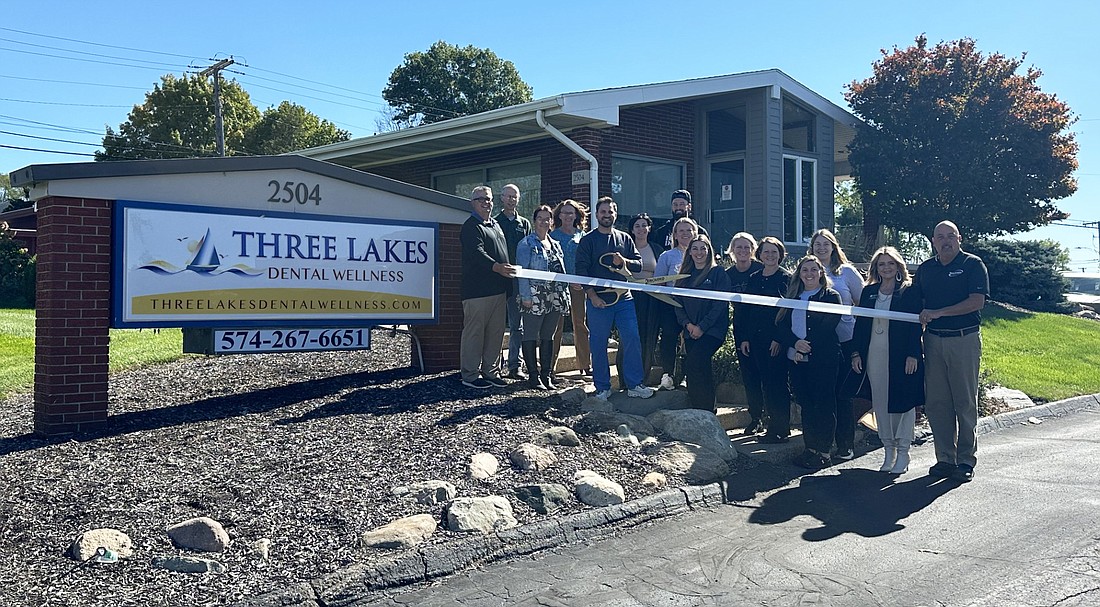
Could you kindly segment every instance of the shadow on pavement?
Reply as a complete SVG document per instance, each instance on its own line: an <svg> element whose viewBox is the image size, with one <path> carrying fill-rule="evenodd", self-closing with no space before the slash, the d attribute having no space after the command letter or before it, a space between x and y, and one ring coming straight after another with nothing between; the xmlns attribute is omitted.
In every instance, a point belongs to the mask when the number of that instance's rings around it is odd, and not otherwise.
<svg viewBox="0 0 1100 607"><path fill-rule="evenodd" d="M823 541L848 533L869 537L883 536L903 529L902 520L926 507L951 490L959 486L957 482L912 472L900 482L898 477L872 470L851 468L838 470L838 474L804 477L797 486L781 490L767 497L749 517L749 522L764 525L786 522L802 515L812 516L821 522L820 526L808 529L802 533L805 541Z"/></svg>

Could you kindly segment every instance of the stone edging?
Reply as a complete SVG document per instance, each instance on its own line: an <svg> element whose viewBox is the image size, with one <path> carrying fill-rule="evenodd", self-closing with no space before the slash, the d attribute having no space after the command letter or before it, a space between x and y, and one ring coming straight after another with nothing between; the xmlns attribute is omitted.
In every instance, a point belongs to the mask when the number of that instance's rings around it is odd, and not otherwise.
<svg viewBox="0 0 1100 607"><path fill-rule="evenodd" d="M372 592L427 581L466 570L472 566L525 555L563 545L606 535L612 529L622 529L701 508L725 504L723 481L705 485L674 488L621 504L579 512L560 519L549 519L483 536L475 536L460 544L422 547L369 564L357 565L290 588L262 595L236 605L252 607L320 607L326 605L353 605ZM980 418L975 432L981 435L1024 423L1030 418L1056 417L1083 410L1100 408L1100 394L1082 396Z"/></svg>

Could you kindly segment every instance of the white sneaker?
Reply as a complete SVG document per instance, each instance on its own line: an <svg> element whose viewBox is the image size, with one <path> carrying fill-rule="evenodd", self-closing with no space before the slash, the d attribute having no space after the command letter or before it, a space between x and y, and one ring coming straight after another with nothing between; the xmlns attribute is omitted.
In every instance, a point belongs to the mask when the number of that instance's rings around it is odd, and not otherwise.
<svg viewBox="0 0 1100 607"><path fill-rule="evenodd" d="M643 399L652 397L654 393L653 389L643 385L639 385L628 390L628 396L635 398L643 398Z"/></svg>
<svg viewBox="0 0 1100 607"><path fill-rule="evenodd" d="M667 373L662 376L659 386L660 389L667 390L671 391L675 389L675 385L673 380L671 376Z"/></svg>
<svg viewBox="0 0 1100 607"><path fill-rule="evenodd" d="M598 400L606 402L611 395L611 389L598 392L593 396Z"/></svg>

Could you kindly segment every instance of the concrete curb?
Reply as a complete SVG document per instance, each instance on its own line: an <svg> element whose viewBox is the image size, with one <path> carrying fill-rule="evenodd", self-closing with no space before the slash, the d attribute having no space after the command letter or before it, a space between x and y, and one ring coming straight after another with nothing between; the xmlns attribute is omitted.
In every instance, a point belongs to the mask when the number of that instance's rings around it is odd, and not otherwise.
<svg viewBox="0 0 1100 607"><path fill-rule="evenodd" d="M560 519L549 519L483 536L476 536L458 545L426 547L404 552L369 564L357 565L312 581L262 595L236 605L244 607L305 607L352 606L363 603L371 593L427 581L466 570L473 566L526 555L551 548L604 536L612 531L626 529L652 521L703 508L708 508L727 503L724 480L704 485L679 487L620 504L576 513ZM976 430L979 436L1026 423L1029 418L1057 417L1084 410L1100 410L1100 394L1082 396L980 418Z"/></svg>

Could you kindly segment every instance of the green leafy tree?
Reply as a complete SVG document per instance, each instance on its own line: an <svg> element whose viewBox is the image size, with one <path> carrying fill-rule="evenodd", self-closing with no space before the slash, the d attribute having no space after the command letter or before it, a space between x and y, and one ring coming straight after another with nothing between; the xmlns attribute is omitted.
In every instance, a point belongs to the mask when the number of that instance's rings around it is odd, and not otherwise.
<svg viewBox="0 0 1100 607"><path fill-rule="evenodd" d="M1069 283L1062 275L1069 263L1069 253L1059 243L1049 240L1034 240L1020 241L1004 239L987 239L974 242L962 242L963 249L982 258L989 272L991 299L1037 311L1052 312L1065 312L1070 309L1064 297Z"/></svg>
<svg viewBox="0 0 1100 607"><path fill-rule="evenodd" d="M104 152L96 152L96 160L164 159L216 155L216 135L213 93L213 84L209 79L196 76L177 77L168 73L146 96L143 104L135 106L116 132L108 126L103 142ZM248 153L242 146L247 133L260 119L260 112L252 103L248 94L236 81L222 81L221 93L226 152L230 154Z"/></svg>
<svg viewBox="0 0 1100 607"><path fill-rule="evenodd" d="M349 140L350 132L338 128L331 122L320 118L303 107L288 101L283 101L278 107L265 110L259 121L247 131L242 147L250 153L266 155L274 155Z"/></svg>
<svg viewBox="0 0 1100 607"><path fill-rule="evenodd" d="M851 146L852 171L864 205L864 232L873 236L881 224L913 233L928 233L938 221L951 218L970 241L977 236L1022 232L1067 217L1053 202L1074 193L1077 144L1068 127L1076 120L1065 103L1041 91L1037 82L1042 73L1033 66L1018 74L1023 58L1009 58L1000 54L982 55L972 39L963 39L930 47L922 34L911 47L884 53L881 60L873 64L873 77L849 84L845 96L854 113L865 121Z"/></svg>
<svg viewBox="0 0 1100 607"><path fill-rule="evenodd" d="M7 223L0 221L0 308L24 308L33 307L35 302L35 259L21 243L15 241Z"/></svg>
<svg viewBox="0 0 1100 607"><path fill-rule="evenodd" d="M532 89L520 77L513 63L502 59L490 50L472 46L460 47L439 40L426 51L406 54L404 62L392 72L382 95L394 110L393 122L409 125L425 124L532 101Z"/></svg>
<svg viewBox="0 0 1100 607"><path fill-rule="evenodd" d="M6 171L0 174L0 212L11 210L15 210L31 206L34 202L29 199L29 190L26 188L11 186L10 177Z"/></svg>

